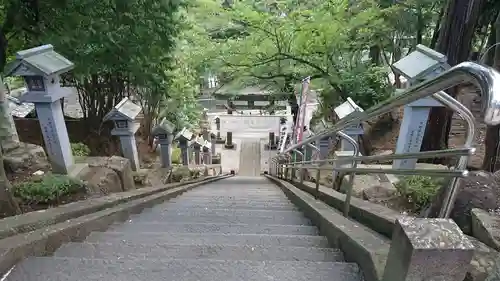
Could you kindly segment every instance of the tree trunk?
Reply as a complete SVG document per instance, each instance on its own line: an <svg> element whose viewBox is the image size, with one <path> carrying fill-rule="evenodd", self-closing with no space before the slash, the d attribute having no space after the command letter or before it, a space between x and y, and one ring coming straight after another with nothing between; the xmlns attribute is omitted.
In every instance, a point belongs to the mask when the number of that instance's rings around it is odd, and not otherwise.
<svg viewBox="0 0 500 281"><path fill-rule="evenodd" d="M489 126L487 129L485 139L485 154L483 160L482 169L487 171L494 172L500 169L500 163L498 163L499 159L498 160L500 137L500 125L495 126ZM488 39L488 43L487 48L494 45L495 43L500 42L500 11L497 16L496 20L492 26L491 33ZM500 46L496 46L493 53L492 49L488 54L484 54L486 58L485 63L494 67L495 69L500 70ZM493 55L489 55L490 52Z"/></svg>
<svg viewBox="0 0 500 281"><path fill-rule="evenodd" d="M14 215L21 214L21 210L19 206L15 200L12 191L12 187L7 177L5 170L3 159L3 152L0 148L0 216L10 216ZM3 82L0 78L0 106L0 126L0 134L4 135L8 133L9 128L10 124L6 118L7 111L6 113L7 108L5 102L6 98L5 93L5 89L3 86Z"/></svg>
<svg viewBox="0 0 500 281"><path fill-rule="evenodd" d="M438 52L444 53L448 58L448 64L455 65L469 59L472 41L480 10L482 6L483 0L449 0L445 12L436 48ZM422 151L437 150L448 147L449 134L451 127L451 121L452 113L449 109L441 107L434 107L431 110L427 127L422 146ZM455 97L457 92L456 88L448 90L448 94ZM443 163L443 159L434 159L433 161L439 163Z"/></svg>

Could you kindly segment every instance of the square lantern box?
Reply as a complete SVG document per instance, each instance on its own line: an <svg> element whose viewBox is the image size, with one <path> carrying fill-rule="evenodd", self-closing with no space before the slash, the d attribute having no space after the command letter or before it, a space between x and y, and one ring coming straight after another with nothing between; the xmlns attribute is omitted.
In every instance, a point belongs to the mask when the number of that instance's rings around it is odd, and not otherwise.
<svg viewBox="0 0 500 281"><path fill-rule="evenodd" d="M440 53L423 45L417 45L416 50L409 54L409 55L394 63L392 69L398 74L404 77L408 82L408 86L412 86L437 76L452 67L447 62L447 57ZM430 97L408 104L408 106L425 107L438 107L443 105ZM405 91L396 91L397 94Z"/></svg>
<svg viewBox="0 0 500 281"><path fill-rule="evenodd" d="M193 133L188 129L184 127L181 131L178 132L174 139L180 143L186 143L192 139L193 137Z"/></svg>
<svg viewBox="0 0 500 281"><path fill-rule="evenodd" d="M160 144L171 144L171 143L173 139L173 134L175 129L175 125L173 124L165 118L163 118L161 122L153 128L152 133L152 135L158 138L160 142Z"/></svg>
<svg viewBox="0 0 500 281"><path fill-rule="evenodd" d="M60 84L60 75L74 69L74 64L53 50L53 46L49 44L34 48L22 51L16 53L16 60L7 67L6 76L22 76L27 87L27 92L19 99L23 102L44 103L54 102L71 94L71 92L62 90Z"/></svg>
<svg viewBox="0 0 500 281"><path fill-rule="evenodd" d="M334 110L336 114L339 119L342 119L356 112L363 112L364 110L355 103L351 98L347 98L347 101L340 105L335 108ZM343 130L345 134L352 135L359 135L363 134L363 130L361 124L362 123L358 123L348 127Z"/></svg>
<svg viewBox="0 0 500 281"><path fill-rule="evenodd" d="M104 117L103 121L114 121L115 127L111 132L112 135L127 135L134 134L139 128L140 124L134 122L136 118L142 109L139 105L137 105L127 98L125 98L120 102Z"/></svg>

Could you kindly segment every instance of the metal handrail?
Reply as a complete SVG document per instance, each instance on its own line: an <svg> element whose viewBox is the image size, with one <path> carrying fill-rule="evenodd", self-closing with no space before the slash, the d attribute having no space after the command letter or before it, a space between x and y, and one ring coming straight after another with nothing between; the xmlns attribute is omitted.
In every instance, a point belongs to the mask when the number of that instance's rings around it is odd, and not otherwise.
<svg viewBox="0 0 500 281"><path fill-rule="evenodd" d="M464 62L450 69L435 77L412 87L406 91L379 104L363 112L355 112L338 121L332 127L288 147L275 157L281 157L285 154L301 148L310 143L335 134L344 137L342 130L350 126L355 125L379 115L387 113L397 107L406 105L417 100L431 96L439 102L457 112L467 123L466 138L463 149L468 150L468 154L456 154L452 156L461 155L455 167L452 171L456 172L445 195L445 203L439 214L439 217L448 217L455 200L459 181L458 177L466 176L466 168L469 155L473 153L472 146L474 139L474 133L475 119L469 109L443 91L454 86L465 83L471 83L480 88L484 115L484 122L488 125L495 125L500 124L500 73L489 67L470 62ZM368 170L356 167L357 162L370 159L360 159L358 155L359 147L355 141L354 148L358 150L354 152L354 157L344 157L343 161L353 161L353 168L336 168L337 171L351 172L344 208L344 215L348 214L354 176L356 172L368 172ZM420 158L426 155L424 151L410 157L406 156L402 159L413 158ZM392 160L399 156L385 155L377 160ZM394 169L386 169L379 173L393 173ZM432 172L425 170L425 175ZM404 172L404 170L400 170L397 174ZM369 170L370 173L378 171ZM300 163L303 167L306 163ZM314 169L317 166L310 166Z"/></svg>

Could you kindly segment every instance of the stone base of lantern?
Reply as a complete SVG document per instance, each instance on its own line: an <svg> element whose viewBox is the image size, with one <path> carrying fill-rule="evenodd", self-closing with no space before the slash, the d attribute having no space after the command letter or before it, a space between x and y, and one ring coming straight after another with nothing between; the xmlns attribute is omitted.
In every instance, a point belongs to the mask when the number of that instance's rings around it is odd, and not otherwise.
<svg viewBox="0 0 500 281"><path fill-rule="evenodd" d="M277 143L273 144L275 145L265 144L264 149L265 150L277 150L278 148L278 147Z"/></svg>
<svg viewBox="0 0 500 281"><path fill-rule="evenodd" d="M224 148L226 149L230 149L232 150L236 149L236 145L235 143L227 144L228 143L224 144Z"/></svg>
<svg viewBox="0 0 500 281"><path fill-rule="evenodd" d="M216 155L212 156L212 164L221 164L221 157L219 153L218 155Z"/></svg>
<svg viewBox="0 0 500 281"><path fill-rule="evenodd" d="M220 137L222 138L216 138L215 140L216 144L225 144L226 141L225 138L224 138Z"/></svg>

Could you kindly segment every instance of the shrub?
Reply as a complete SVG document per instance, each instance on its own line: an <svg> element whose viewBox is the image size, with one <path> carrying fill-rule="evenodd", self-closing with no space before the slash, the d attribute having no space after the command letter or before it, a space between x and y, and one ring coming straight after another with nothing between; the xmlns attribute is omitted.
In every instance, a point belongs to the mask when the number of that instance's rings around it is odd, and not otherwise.
<svg viewBox="0 0 500 281"><path fill-rule="evenodd" d="M77 193L78 192L84 190L84 185L81 181L62 175L48 174L41 179L24 182L14 186L14 195L25 202L34 203L53 203L58 202L61 197Z"/></svg>
<svg viewBox="0 0 500 281"><path fill-rule="evenodd" d="M180 164L182 163L181 154L181 149L178 147L173 147L172 149L171 158L172 164Z"/></svg>
<svg viewBox="0 0 500 281"><path fill-rule="evenodd" d="M406 177L402 177L398 183L396 184L396 188L401 196L405 198L412 206L413 211L418 212L420 211L430 203L432 199L437 193L444 182L444 179L440 178L435 178L427 176L408 176Z"/></svg>
<svg viewBox="0 0 500 281"><path fill-rule="evenodd" d="M90 148L86 145L82 143L71 143L71 149L74 156L78 156L82 157L89 156L90 152Z"/></svg>
<svg viewBox="0 0 500 281"><path fill-rule="evenodd" d="M170 179L169 182L179 182L184 179L185 180L186 180L190 179L190 175L191 175L189 168L184 166L179 167L175 168L171 171Z"/></svg>

